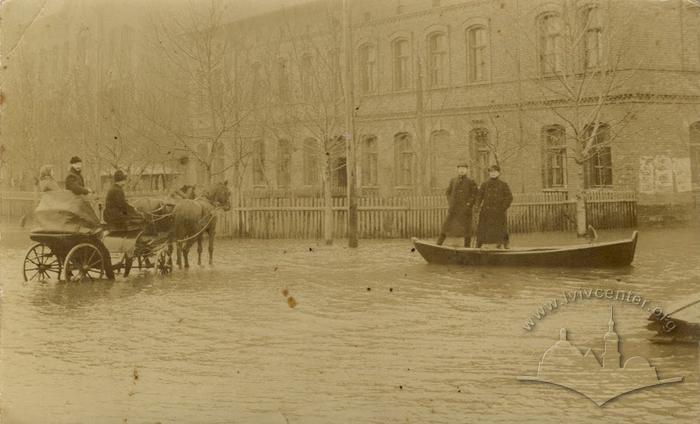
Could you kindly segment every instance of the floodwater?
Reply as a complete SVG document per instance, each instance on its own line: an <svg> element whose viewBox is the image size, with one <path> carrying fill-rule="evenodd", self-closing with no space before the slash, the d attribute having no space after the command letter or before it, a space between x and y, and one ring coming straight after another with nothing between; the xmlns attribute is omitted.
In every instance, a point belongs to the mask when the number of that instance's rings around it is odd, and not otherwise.
<svg viewBox="0 0 700 424"><path fill-rule="evenodd" d="M110 283L24 283L21 276L22 257L30 242L24 235L4 236L0 244L2 287L1 391L3 423L340 423L595 422L626 423L671 421L697 423L700 416L700 365L697 345L654 345L646 339L653 334L644 328L648 314L636 304L597 298L581 299L561 307L526 331L523 324L546 301L562 296L563 290L606 288L632 291L653 304L664 304L700 293L700 235L698 229L642 230L633 267L611 270L468 268L427 265L406 240L362 241L359 250L346 249L342 240L330 247L316 241L217 240L214 265L176 271L170 276L136 275ZM639 355L649 360L661 378L684 376L684 381L625 394L600 407L580 394L558 386L516 380L518 376L535 374L542 354L559 339L559 328L567 327L569 340L583 351L589 346L600 357L612 303L623 360ZM514 235L513 244L531 245L573 241L570 235ZM604 239L630 234L625 231L600 234Z"/></svg>

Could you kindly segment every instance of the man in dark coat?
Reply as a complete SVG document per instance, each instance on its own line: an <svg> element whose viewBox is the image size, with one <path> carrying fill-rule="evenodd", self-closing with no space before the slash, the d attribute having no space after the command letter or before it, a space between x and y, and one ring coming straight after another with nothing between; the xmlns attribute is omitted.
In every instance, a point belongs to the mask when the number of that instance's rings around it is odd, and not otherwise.
<svg viewBox="0 0 700 424"><path fill-rule="evenodd" d="M70 191L77 195L82 195L91 194L92 190L85 187L85 183L83 177L81 173L82 164L82 160L77 156L73 156L70 161L71 167L67 176L65 180L65 188Z"/></svg>
<svg viewBox="0 0 700 424"><path fill-rule="evenodd" d="M489 169L489 179L482 184L479 190L479 194L475 205L480 208L478 225L477 230L477 247L481 247L484 244L494 243L501 247L508 248L509 238L507 230L507 210L512 203L513 197L510 189L507 183L499 179L500 173L500 167L497 165L492 165Z"/></svg>
<svg viewBox="0 0 700 424"><path fill-rule="evenodd" d="M127 202L123 188L127 178L123 171L117 170L114 175L114 183L107 193L103 215L104 220L111 229L120 230L131 230L143 228L144 224L143 215L138 212L134 207Z"/></svg>
<svg viewBox="0 0 700 424"><path fill-rule="evenodd" d="M477 194L478 189L476 183L467 176L467 164L461 163L457 165L458 176L452 178L446 191L449 205L448 214L442 226L440 235L437 241L438 246L442 244L448 235L456 235L464 237L464 246L469 247L472 235L472 210Z"/></svg>

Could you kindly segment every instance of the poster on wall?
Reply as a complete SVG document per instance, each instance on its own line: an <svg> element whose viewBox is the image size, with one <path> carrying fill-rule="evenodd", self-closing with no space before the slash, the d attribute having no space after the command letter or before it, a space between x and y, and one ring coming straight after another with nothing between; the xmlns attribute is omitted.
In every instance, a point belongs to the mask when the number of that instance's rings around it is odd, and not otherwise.
<svg viewBox="0 0 700 424"><path fill-rule="evenodd" d="M654 193L671 193L674 191L673 176L673 164L671 158L667 156L663 156L659 155L654 157Z"/></svg>
<svg viewBox="0 0 700 424"><path fill-rule="evenodd" d="M646 194L654 194L654 166L653 157L645 156L640 157L639 178L639 192Z"/></svg>
<svg viewBox="0 0 700 424"><path fill-rule="evenodd" d="M679 192L688 192L692 191L691 174L691 169L690 158L674 158L672 161L673 167L673 171L675 183L676 191Z"/></svg>

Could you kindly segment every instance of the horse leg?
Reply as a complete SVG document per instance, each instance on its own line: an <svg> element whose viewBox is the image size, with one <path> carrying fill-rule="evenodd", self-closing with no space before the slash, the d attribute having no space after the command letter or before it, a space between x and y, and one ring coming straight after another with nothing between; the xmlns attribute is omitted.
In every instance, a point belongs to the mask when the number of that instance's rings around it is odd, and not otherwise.
<svg viewBox="0 0 700 424"><path fill-rule="evenodd" d="M201 266L202 265L201 260L203 247L202 246L202 240L203 236L201 233L197 238L197 243L198 261L198 265Z"/></svg>
<svg viewBox="0 0 700 424"><path fill-rule="evenodd" d="M189 261L188 259L189 251L193 243L193 240L188 240L188 241L184 243L183 250L184 262L184 266L187 270L189 267Z"/></svg>
<svg viewBox="0 0 700 424"><path fill-rule="evenodd" d="M208 233L208 242L209 262L209 266L213 265L214 240L215 236L215 230L211 227Z"/></svg>
<svg viewBox="0 0 700 424"><path fill-rule="evenodd" d="M178 242L176 242L176 262L179 269L183 268L182 267L182 243Z"/></svg>

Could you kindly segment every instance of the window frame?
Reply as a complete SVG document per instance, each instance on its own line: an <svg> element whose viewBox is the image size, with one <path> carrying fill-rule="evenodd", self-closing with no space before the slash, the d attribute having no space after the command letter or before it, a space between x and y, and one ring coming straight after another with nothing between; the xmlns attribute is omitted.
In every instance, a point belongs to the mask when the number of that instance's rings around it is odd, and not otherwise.
<svg viewBox="0 0 700 424"><path fill-rule="evenodd" d="M554 24L547 24L550 19L561 27L563 21L560 13L553 11L549 11L540 15L537 20L538 50L538 66L541 76L552 76L565 71L563 61L562 43L564 38L561 28L553 34L549 31ZM554 57L553 63L548 63L548 57ZM550 52L547 47L553 44Z"/></svg>
<svg viewBox="0 0 700 424"><path fill-rule="evenodd" d="M427 51L427 70L428 78L427 85L431 88L443 87L449 84L449 38L447 32L443 31L433 31L426 37ZM439 43L434 40L442 39L442 48Z"/></svg>
<svg viewBox="0 0 700 424"><path fill-rule="evenodd" d="M466 76L468 84L477 84L486 83L490 81L490 39L487 25L481 24L475 24L467 28L465 32L465 38L467 50L466 55L467 66L466 67ZM479 79L476 77L477 72L476 55L477 49L481 50L483 78ZM472 37L478 31L483 31L484 35L484 41L482 45L476 46L476 36Z"/></svg>
<svg viewBox="0 0 700 424"><path fill-rule="evenodd" d="M360 75L360 79L359 83L360 87L360 93L364 95L377 93L377 49L375 44L371 43L364 43L359 47L358 52Z"/></svg>
<svg viewBox="0 0 700 424"><path fill-rule="evenodd" d="M285 138L277 139L277 165L276 167L277 187L283 189L287 189L291 187L292 171L292 160L293 148L291 140Z"/></svg>
<svg viewBox="0 0 700 424"><path fill-rule="evenodd" d="M608 124L604 123L599 123L596 138L592 145L591 150L583 164L584 168L584 189L607 189L612 188L614 184L613 173L612 151L609 139L611 130ZM587 135L586 138L590 137L589 131L596 125L591 123L585 130ZM601 182L602 176L609 177L609 183ZM610 170L606 175L601 174L601 170ZM591 184L591 178L595 178L595 184ZM599 147L595 146L603 145Z"/></svg>
<svg viewBox="0 0 700 424"><path fill-rule="evenodd" d="M600 69L604 64L604 60L605 48L603 39L605 28L601 8L596 5L591 5L582 9L581 16L583 25L582 30L582 63L584 71L595 70ZM589 34L594 32L596 40L596 48L592 49L589 45ZM596 51L596 64L592 66L590 64L590 51ZM596 14L596 22L594 26L589 26L592 12Z"/></svg>
<svg viewBox="0 0 700 424"><path fill-rule="evenodd" d="M391 42L392 74L392 85L394 91L403 91L410 90L412 86L411 81L411 60L412 56L411 51L411 45L410 40L406 37L397 37ZM406 49L406 55L401 55L402 52L399 46L405 43Z"/></svg>
<svg viewBox="0 0 700 424"><path fill-rule="evenodd" d="M379 185L379 174L378 170L379 156L378 137L375 135L365 135L362 139L362 153L361 176L361 186L364 188L377 188Z"/></svg>
<svg viewBox="0 0 700 424"><path fill-rule="evenodd" d="M542 149L543 161L542 165L543 169L543 189L548 190L553 190L566 189L568 183L567 172L567 157L566 132L564 127L555 124L542 127ZM552 171L559 168L560 177L561 183L556 183ZM559 167L552 166L552 157L558 158ZM558 142L555 144L549 141L553 139L552 134L557 133Z"/></svg>
<svg viewBox="0 0 700 424"><path fill-rule="evenodd" d="M254 144L253 156L252 171L252 183L254 187L266 187L268 184L265 169L266 160L265 143L263 139L257 139Z"/></svg>
<svg viewBox="0 0 700 424"><path fill-rule="evenodd" d="M317 186L320 182L320 144L315 138L307 137L303 143L303 164L304 168L303 179L303 184L306 186Z"/></svg>
<svg viewBox="0 0 700 424"><path fill-rule="evenodd" d="M395 188L413 188L415 185L416 171L416 153L414 147L413 138L411 134L407 132L399 132L394 135L395 173Z"/></svg>

